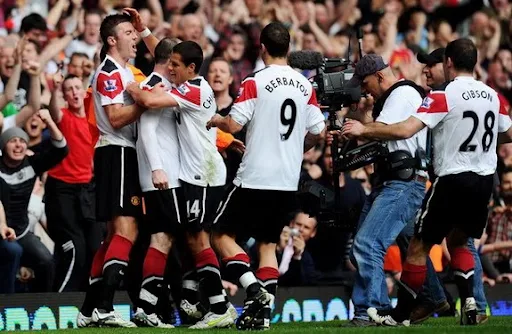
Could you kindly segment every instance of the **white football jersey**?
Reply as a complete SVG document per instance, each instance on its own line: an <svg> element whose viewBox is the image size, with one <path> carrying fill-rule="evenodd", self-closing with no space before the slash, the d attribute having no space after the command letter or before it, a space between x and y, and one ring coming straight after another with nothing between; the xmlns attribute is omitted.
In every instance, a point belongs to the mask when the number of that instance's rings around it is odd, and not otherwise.
<svg viewBox="0 0 512 334"><path fill-rule="evenodd" d="M497 155L496 150L498 133L507 131L510 127L512 122L508 114L500 103L497 93L487 85L471 77L460 76L433 91L426 97L415 116L433 130L434 158L434 171L437 176L442 176L467 172L472 172L483 176L493 174L497 166Z"/></svg>
<svg viewBox="0 0 512 334"><path fill-rule="evenodd" d="M180 144L180 169L179 178L188 183L204 187L209 186L223 186L226 181L226 168L222 157L217 149L216 142L216 137L217 129L206 130L206 125L216 112L217 108L213 91L207 81L202 77L198 76L169 91L169 94L178 102L179 107L175 108L177 124L178 136Z"/></svg>
<svg viewBox="0 0 512 334"><path fill-rule="evenodd" d="M303 155L305 134L309 131L315 134L319 134L325 126L324 117L317 105L316 94L307 78L288 66L271 65L249 76L242 82L238 97L231 110L230 115L234 121L242 125L247 125L246 148L234 184L245 188L290 191L297 191Z"/></svg>
<svg viewBox="0 0 512 334"><path fill-rule="evenodd" d="M170 188L180 187L179 176L180 163L179 146L176 125L176 117L173 108L162 108L160 109L148 110L141 115L138 124L138 139L136 144L138 160L140 185L143 192L157 190L154 186L152 180L152 172L159 169L164 170L167 176ZM141 89L150 90L156 85L160 83L164 84L166 88L171 89L172 85L168 80L158 73L152 72L140 85Z"/></svg>
<svg viewBox="0 0 512 334"><path fill-rule="evenodd" d="M132 71L127 66L123 67L111 57L108 54L100 65L94 76L92 84L93 90L94 106L97 125L100 135L97 147L109 145L115 145L135 148L136 134L136 125L133 123L117 130L112 127L103 107L114 104L133 105L134 101L125 89L129 83L135 81Z"/></svg>

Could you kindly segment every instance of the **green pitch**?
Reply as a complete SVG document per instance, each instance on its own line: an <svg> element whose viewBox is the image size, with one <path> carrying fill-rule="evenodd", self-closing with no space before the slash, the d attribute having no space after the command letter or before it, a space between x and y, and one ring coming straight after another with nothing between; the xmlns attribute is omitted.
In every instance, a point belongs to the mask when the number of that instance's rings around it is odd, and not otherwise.
<svg viewBox="0 0 512 334"><path fill-rule="evenodd" d="M462 327L458 325L458 318L451 318L431 319L418 326L412 326L408 328L402 327L396 328L386 327L354 328L344 328L340 327L346 322L337 321L308 323L300 323L274 324L271 328L271 333L279 334L280 333L302 333L306 334L315 333L373 333L377 332L396 333L422 333L429 334L433 333L437 334L450 333L508 333L512 332L512 317L491 317L488 322L480 326L468 327ZM182 333L201 332L196 330L191 330L181 327L164 330L149 328L118 329L102 328L58 330L54 332L57 334L108 334L146 334L169 333ZM227 329L225 330L206 330L206 333L236 333L236 329ZM45 333L40 331L31 331L23 333Z"/></svg>

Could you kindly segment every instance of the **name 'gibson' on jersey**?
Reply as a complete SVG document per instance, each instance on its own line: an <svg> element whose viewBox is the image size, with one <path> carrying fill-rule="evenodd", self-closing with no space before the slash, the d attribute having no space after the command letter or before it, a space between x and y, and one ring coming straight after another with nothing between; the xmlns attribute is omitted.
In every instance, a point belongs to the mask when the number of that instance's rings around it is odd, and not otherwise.
<svg viewBox="0 0 512 334"><path fill-rule="evenodd" d="M265 89L269 92L272 93L277 88L281 86L284 86L293 87L300 91L305 97L308 96L309 92L308 88L302 83L298 80L290 77L278 77L271 80L265 85Z"/></svg>

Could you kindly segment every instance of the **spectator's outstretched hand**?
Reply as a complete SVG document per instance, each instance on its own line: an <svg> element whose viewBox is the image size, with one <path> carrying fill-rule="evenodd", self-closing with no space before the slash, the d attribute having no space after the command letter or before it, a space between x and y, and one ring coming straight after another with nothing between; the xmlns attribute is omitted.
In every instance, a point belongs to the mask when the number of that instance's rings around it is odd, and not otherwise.
<svg viewBox="0 0 512 334"><path fill-rule="evenodd" d="M128 14L131 18L131 22L134 27L138 32L142 32L143 31L147 28L144 24L141 16L136 9L130 8L124 8L123 11Z"/></svg>
<svg viewBox="0 0 512 334"><path fill-rule="evenodd" d="M2 238L3 239L8 241L12 241L16 239L16 235L15 231L11 228L7 226L0 226L0 235Z"/></svg>
<svg viewBox="0 0 512 334"><path fill-rule="evenodd" d="M215 114L206 125L206 127L208 130L212 128L212 127L216 127L218 122L223 118L221 115L217 114Z"/></svg>
<svg viewBox="0 0 512 334"><path fill-rule="evenodd" d="M29 61L25 66L24 70L31 76L38 76L41 72L41 65L39 62L33 61Z"/></svg>

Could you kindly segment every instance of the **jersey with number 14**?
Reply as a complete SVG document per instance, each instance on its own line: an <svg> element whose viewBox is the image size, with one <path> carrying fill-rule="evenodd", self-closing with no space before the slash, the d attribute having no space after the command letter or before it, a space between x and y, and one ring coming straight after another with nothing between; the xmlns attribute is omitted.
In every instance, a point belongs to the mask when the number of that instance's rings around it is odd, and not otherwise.
<svg viewBox="0 0 512 334"><path fill-rule="evenodd" d="M272 190L297 191L303 155L305 134L309 131L314 134L318 134L324 129L324 117L317 105L316 96L311 84L303 75L288 66L271 65L255 73L246 78L242 83L239 94L231 110L230 115L233 120L242 125L247 125L246 148L234 184L246 188Z"/></svg>
<svg viewBox="0 0 512 334"><path fill-rule="evenodd" d="M438 88L432 91L424 100L415 116L433 130L434 156L434 171L437 176L442 176L467 172L472 172L483 176L493 174L497 166L497 155L496 150L498 133L507 131L512 124L510 117L500 102L497 92L488 86L472 77L460 76Z"/></svg>

